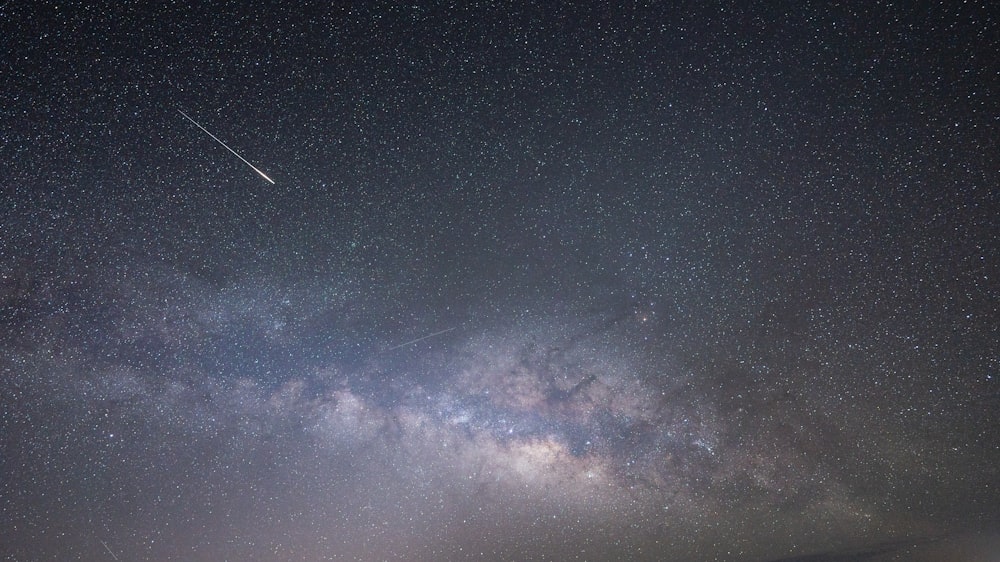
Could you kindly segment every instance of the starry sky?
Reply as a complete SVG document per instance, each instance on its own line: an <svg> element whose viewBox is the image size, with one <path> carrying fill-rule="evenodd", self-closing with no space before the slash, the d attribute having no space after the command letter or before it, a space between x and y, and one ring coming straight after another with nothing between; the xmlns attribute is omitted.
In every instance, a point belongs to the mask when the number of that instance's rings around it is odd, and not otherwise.
<svg viewBox="0 0 1000 562"><path fill-rule="evenodd" d="M0 9L0 412L0 561L634 560L996 560L1000 537L1000 13L988 2L435 2L236 3L7 2Z"/></svg>

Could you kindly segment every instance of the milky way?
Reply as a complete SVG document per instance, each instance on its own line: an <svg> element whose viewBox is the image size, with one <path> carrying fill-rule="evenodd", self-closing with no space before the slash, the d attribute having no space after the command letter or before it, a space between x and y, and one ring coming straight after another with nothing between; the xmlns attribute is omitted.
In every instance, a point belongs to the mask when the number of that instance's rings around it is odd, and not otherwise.
<svg viewBox="0 0 1000 562"><path fill-rule="evenodd" d="M66 286L49 288L44 304L25 291L19 309L36 309L4 363L12 393L5 403L9 458L19 463L11 501L21 533L53 536L51 547L96 557L94 546L77 547L79 533L95 533L118 542L134 541L140 556L161 560L187 552L207 559L231 552L263 559L275 551L293 559L335 557L460 557L466 549L488 550L501 557L571 549L582 556L603 556L626 549L638 557L644 547L675 556L696 556L704 540L751 541L746 529L767 533L772 548L787 548L773 528L800 525L793 519L805 516L839 540L910 532L921 518L899 513L860 487L866 476L844 468L854 462L875 471L914 460L914 451L882 451L907 440L905 428L884 425L870 435L863 419L832 418L789 391L745 390L745 400L677 365L670 356L643 345L651 315L633 306L611 319L599 313L519 318L518 323L473 330L463 328L407 348L388 351L378 344L359 362L286 360L288 342L319 337L312 332L343 328L349 317L319 324L320 305L341 306L334 292L304 285L277 293L260 281L254 290L211 286L154 271L146 290L174 301L155 315L137 312L138 296L117 310L110 295L129 291L110 282L84 291L104 295L93 311ZM269 384L241 374L246 365L284 365L289 376ZM70 320L96 314L102 318L101 344ZM254 345L223 353L216 347L237 334ZM115 350L118 345L143 351L125 361ZM934 452L925 441L921 455L946 454L944 442ZM58 512L65 529L42 525ZM192 533L194 543L172 538ZM531 542L543 531L546 544Z"/></svg>
<svg viewBox="0 0 1000 562"><path fill-rule="evenodd" d="M986 556L997 549L1000 499L1000 315L998 27L994 8L976 2L897 6L568 5L547 3L440 5L419 2L281 8L36 5L4 8L0 34L11 46L2 63L0 158L6 165L0 208L0 560L298 561L339 560L953 560ZM190 114L268 171L264 183L183 119Z"/></svg>

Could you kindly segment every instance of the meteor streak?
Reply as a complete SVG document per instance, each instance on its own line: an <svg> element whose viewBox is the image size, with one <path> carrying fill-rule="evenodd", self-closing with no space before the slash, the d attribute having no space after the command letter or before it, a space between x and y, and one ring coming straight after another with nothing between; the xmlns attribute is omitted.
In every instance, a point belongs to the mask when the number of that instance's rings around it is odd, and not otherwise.
<svg viewBox="0 0 1000 562"><path fill-rule="evenodd" d="M400 344L387 349L387 351L391 351L397 349L440 335L454 330L456 329L456 327L452 327L447 329L443 330Z"/></svg>
<svg viewBox="0 0 1000 562"><path fill-rule="evenodd" d="M102 539L100 542L112 557L115 561L116 561L120 560Z"/></svg>
<svg viewBox="0 0 1000 562"><path fill-rule="evenodd" d="M276 183L264 173L223 142L223 141L210 132L180 109L177 109L179 113L220 144L230 152L246 164L267 181L274 185Z"/></svg>

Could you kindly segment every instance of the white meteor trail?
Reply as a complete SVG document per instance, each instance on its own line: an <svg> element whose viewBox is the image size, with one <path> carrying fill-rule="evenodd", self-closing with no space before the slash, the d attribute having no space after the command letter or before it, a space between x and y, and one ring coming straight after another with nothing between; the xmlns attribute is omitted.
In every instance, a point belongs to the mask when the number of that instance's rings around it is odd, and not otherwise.
<svg viewBox="0 0 1000 562"><path fill-rule="evenodd" d="M387 349L387 351L390 351L404 347L445 333L452 331L456 329L456 327L453 327L443 330L406 342L392 347Z"/></svg>
<svg viewBox="0 0 1000 562"><path fill-rule="evenodd" d="M248 161L227 145L220 139L210 132L180 109L178 109L179 113L194 124L238 158L246 164L267 181L274 185L276 183L264 173Z"/></svg>
<svg viewBox="0 0 1000 562"><path fill-rule="evenodd" d="M118 561L119 559L103 540L99 541L109 553L115 561Z"/></svg>

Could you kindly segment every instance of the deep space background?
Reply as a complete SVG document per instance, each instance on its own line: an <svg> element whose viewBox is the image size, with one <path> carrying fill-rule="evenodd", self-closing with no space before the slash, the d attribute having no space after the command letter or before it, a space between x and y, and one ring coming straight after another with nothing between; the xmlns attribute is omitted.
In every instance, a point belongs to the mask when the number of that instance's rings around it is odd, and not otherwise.
<svg viewBox="0 0 1000 562"><path fill-rule="evenodd" d="M420 2L345 3L3 2L0 14L0 560L297 561L350 560L999 560L1000 532L1000 17L991 2ZM273 185L184 117L182 111L275 181Z"/></svg>

